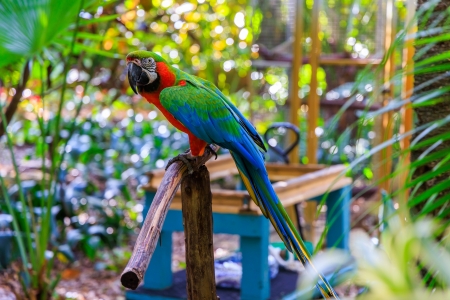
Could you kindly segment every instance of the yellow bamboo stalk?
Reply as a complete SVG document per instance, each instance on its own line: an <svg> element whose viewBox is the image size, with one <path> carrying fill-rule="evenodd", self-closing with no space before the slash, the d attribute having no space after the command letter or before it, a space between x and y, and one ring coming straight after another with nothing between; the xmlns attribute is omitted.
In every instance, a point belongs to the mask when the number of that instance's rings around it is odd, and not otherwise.
<svg viewBox="0 0 450 300"><path fill-rule="evenodd" d="M290 122L296 126L299 126L300 121L299 118L299 110L301 102L298 95L299 91L299 85L298 87L299 77L299 73L302 63L303 56L302 41L303 34L304 8L304 0L296 0L296 12L295 29L293 47L293 61L291 71L290 100ZM298 145L290 152L289 157L290 163L294 163L294 164L299 162L299 152ZM295 134L289 130L289 140L292 144L295 140Z"/></svg>
<svg viewBox="0 0 450 300"><path fill-rule="evenodd" d="M394 0L387 0L386 13L385 49L387 54L395 38L395 31L396 31L394 10L395 10ZM395 72L395 57L393 52L386 63L384 70L384 77L385 87L389 92L384 95L383 105L387 105L394 96L394 87L391 81ZM392 146L389 146L381 151L381 170L378 180L385 178L391 173L392 165ZM388 112L382 116L382 130L383 142L392 138L393 134L393 112ZM380 183L380 187L388 192L391 192L391 180L385 179Z"/></svg>
<svg viewBox="0 0 450 300"><path fill-rule="evenodd" d="M315 130L318 124L319 112L319 106L320 102L317 93L318 84L317 73L321 51L321 42L319 38L320 25L319 20L319 16L322 0L314 0L312 15L311 38L312 42L311 46L310 59L311 71L310 90L308 100L308 118L307 151L308 164L317 164L318 137L315 133ZM305 239L315 243L315 225L314 227L315 213L317 210L317 204L314 202L307 202L304 208L304 217L306 225L304 231Z"/></svg>
<svg viewBox="0 0 450 300"><path fill-rule="evenodd" d="M315 0L313 6L312 16L311 39L312 41L310 57L311 73L310 90L308 100L308 130L307 151L308 163L317 163L318 136L314 133L318 123L319 113L319 99L317 93L318 83L317 76L317 72L319 64L319 59L321 51L321 42L319 38L320 25L319 22L319 16L322 0Z"/></svg>
<svg viewBox="0 0 450 300"><path fill-rule="evenodd" d="M402 65L404 72L402 80L402 99L405 100L409 99L413 95L414 81L414 74L413 76L414 62L413 57L415 52L413 35L417 30L417 25L414 17L416 10L417 4L415 0L411 0L407 2L407 14L405 22L405 25L408 37L404 44L403 57L403 63ZM400 190L399 197L399 201L400 207L407 207L406 204L409 194L409 190L401 190L405 187L409 171L410 157L410 152L405 152L400 158L399 168L403 170L399 176L399 186ZM401 133L410 132L413 128L413 111L412 106L409 102L402 111L402 119L403 123L401 127ZM402 140L402 150L406 150L409 149L410 143L410 137L407 137Z"/></svg>

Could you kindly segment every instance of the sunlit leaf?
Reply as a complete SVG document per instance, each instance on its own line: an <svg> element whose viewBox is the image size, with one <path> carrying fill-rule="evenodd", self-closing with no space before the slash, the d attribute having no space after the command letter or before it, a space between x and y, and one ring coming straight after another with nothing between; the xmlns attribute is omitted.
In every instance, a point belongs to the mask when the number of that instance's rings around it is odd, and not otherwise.
<svg viewBox="0 0 450 300"><path fill-rule="evenodd" d="M81 0L62 1L58 0L4 0L0 2L0 58L0 67L15 62L22 58L27 58L36 55L42 51L44 47L49 46L54 38L59 34L65 30L76 20Z"/></svg>

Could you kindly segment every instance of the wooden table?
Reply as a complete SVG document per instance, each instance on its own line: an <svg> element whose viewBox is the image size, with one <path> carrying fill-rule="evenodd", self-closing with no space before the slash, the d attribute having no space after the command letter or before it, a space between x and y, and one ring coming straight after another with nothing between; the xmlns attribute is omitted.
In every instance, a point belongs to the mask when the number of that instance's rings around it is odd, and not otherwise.
<svg viewBox="0 0 450 300"><path fill-rule="evenodd" d="M240 235L240 250L242 254L242 264L243 272L241 286L241 300L249 300L268 299L270 292L270 282L268 269L269 222L250 198L246 191L236 190L212 189L213 198L213 232ZM269 163L265 165L278 197L285 207L309 200L320 201L326 196L325 203L327 207L327 246L348 249L348 243L350 227L350 219L351 179L341 175L346 168L342 165L336 165L328 167L321 165L286 165ZM176 193L162 230L160 239L161 243L155 250L144 280L143 288L157 290L168 289L172 284L172 274L171 270L172 258L172 231L183 231L180 193ZM229 175L237 175L238 172L230 155L221 155L216 160L210 161L206 164L210 173L211 182ZM150 206L156 191L164 174L164 170L156 170L149 173L149 181L146 187L146 197L145 214ZM127 291L127 299L176 299L168 297L154 296L138 291Z"/></svg>

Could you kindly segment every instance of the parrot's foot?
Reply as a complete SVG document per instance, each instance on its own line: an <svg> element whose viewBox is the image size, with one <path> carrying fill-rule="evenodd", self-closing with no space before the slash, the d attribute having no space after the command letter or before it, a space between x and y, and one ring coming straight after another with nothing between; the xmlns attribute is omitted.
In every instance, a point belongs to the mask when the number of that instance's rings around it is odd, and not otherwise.
<svg viewBox="0 0 450 300"><path fill-rule="evenodd" d="M218 156L216 152L217 151L214 151L212 147L210 146L212 145L208 145L204 148L206 149L212 154L215 156L215 160L216 160Z"/></svg>
<svg viewBox="0 0 450 300"><path fill-rule="evenodd" d="M194 159L196 159L188 152L187 154L186 152L184 153L179 155L169 160L167 165L165 169L166 171L169 167L169 166L173 164L174 162L179 161L183 162L186 166L188 170L188 174L192 174L194 171L190 161L191 161Z"/></svg>

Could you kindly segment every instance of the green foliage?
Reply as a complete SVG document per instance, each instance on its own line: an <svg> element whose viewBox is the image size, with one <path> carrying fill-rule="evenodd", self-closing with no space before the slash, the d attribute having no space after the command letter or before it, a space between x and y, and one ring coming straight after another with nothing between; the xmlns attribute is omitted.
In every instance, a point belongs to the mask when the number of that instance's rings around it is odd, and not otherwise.
<svg viewBox="0 0 450 300"><path fill-rule="evenodd" d="M57 203L62 204L60 195L64 185L64 180L61 168L63 158L58 151L61 138L67 137L60 130L61 113L66 94L70 60L72 56L77 32L79 27L79 14L94 1L5 1L0 4L2 13L0 41L0 51L3 58L1 64L6 70L26 60L33 79L39 78L38 91L29 101L30 109L27 111L35 113L35 123L25 121L22 127L17 122L15 127L7 126L4 108L6 97L3 87L0 109L2 125L6 133L6 140L14 169L15 183L8 191L5 174L1 173L0 182L2 189L0 207L14 217L12 223L23 266L21 278L28 299L49 299L60 277L51 275L52 267L57 254L73 258L67 245L59 243L56 219L59 209ZM37 143L36 149L42 158L41 179L36 181L24 181L21 177L13 143L13 138L19 145L28 142ZM56 117L49 120L44 119L45 96L54 79L63 83L55 90L60 100L56 105ZM55 50L62 45L56 42L58 38L69 39L71 45L60 55L55 55ZM11 85L19 81L15 73L2 72L3 83ZM41 61L45 58L52 58L51 63ZM19 129L22 129L17 137L12 134ZM73 131L75 119L68 128ZM44 83L44 67L48 73ZM25 90L23 96L28 92L28 97L33 93ZM57 67L53 73L51 64ZM38 68L34 63L42 62ZM12 25L14 30L9 29Z"/></svg>
<svg viewBox="0 0 450 300"><path fill-rule="evenodd" d="M349 165L348 170L352 170L383 151L388 147L393 147L393 156L385 158L394 162L393 170L384 178L380 178L372 185L377 185L387 180L395 182L402 174L407 173L406 185L394 188L390 195L394 199L397 211L392 202L389 216L380 220L381 239L377 242L366 233L355 232L352 243L352 254L356 257L358 268L353 282L368 289L360 298L365 299L391 299L395 298L410 299L444 299L449 297L450 286L448 270L450 261L448 242L449 233L447 229L450 211L448 189L449 183L448 178L443 178L450 168L448 149L442 146L450 137L444 129L450 121L448 116L415 127L409 132L402 132L398 123L401 119L401 115L397 110L411 103L413 108L432 106L438 111L448 98L449 89L436 83L447 78L450 68L444 63L439 63L446 57L446 53L426 53L434 46L441 41L447 40L445 31L446 25L438 22L448 19L449 10L438 13L432 12L438 1L429 1L428 5L424 5L417 11L416 18L420 29L414 36L417 40L416 45L420 47L414 58L415 67L413 75L430 74L426 81L415 85L413 97L406 99L401 95L399 89L395 89L395 97L384 107L376 111L363 113L356 127L363 125L367 119L376 119L389 112L393 114L394 127L393 137L357 156ZM404 30L400 32L377 72L381 71L387 61L386 57L392 53L402 53L405 42L411 38ZM421 154L413 158L409 166L401 158L419 149ZM405 75L405 70L399 70L390 83L401 85L400 78ZM411 138L410 148L402 149L399 144L404 138ZM429 164L433 166L431 171L413 176L421 168ZM403 199L399 194L407 189L411 190L408 199ZM387 161L372 161L373 168L383 165ZM342 116L347 107L343 107L335 117L336 121ZM368 178L372 177L372 172L365 168L362 173ZM363 92L358 83L354 87L355 93ZM381 98L381 94L370 95L373 100ZM374 74L372 81L373 86L377 83ZM429 23L429 17L438 21ZM430 137L431 132L439 133ZM353 97L349 102L357 100ZM365 80L364 75L360 80ZM376 230L371 235L375 236Z"/></svg>
<svg viewBox="0 0 450 300"><path fill-rule="evenodd" d="M67 1L49 0L7 0L0 2L0 13L2 17L0 20L0 55L2 59L0 62L0 67L20 61L24 59L28 59L36 55L40 55L43 49L51 45L57 36L67 30L70 25L74 23L80 10L80 5L82 0Z"/></svg>
<svg viewBox="0 0 450 300"><path fill-rule="evenodd" d="M92 260L101 256L99 249L123 245L141 220L143 207L136 199L142 197L140 187L146 183L145 172L152 168L164 166L168 159L187 147L186 139L130 90L125 82L124 63L119 61L129 51L141 48L159 52L171 63L184 70L212 81L248 116L252 117L259 132L263 133L272 122L285 120L288 95L288 73L283 68L252 69L251 59L259 58L258 47L253 46L260 33L264 12L242 0L224 1L99 1L8 0L0 2L0 77L3 85L0 90L0 108L4 108L13 95L13 88L23 79L23 63L29 62L31 76L19 107L20 115L8 126L4 137L16 170L9 174L1 173L0 208L14 217L12 224L14 231L24 233L16 236L24 275L24 285L44 299L59 281L49 273L54 260L62 256L70 260L81 251ZM414 107L438 105L447 99L448 87L425 91L431 84L448 75L450 54L442 53L421 59L431 45L448 40L448 25L425 28L426 20L443 18L424 9L418 12L419 29L416 45L424 47L416 54L414 74L441 74L415 89L415 95L409 100L398 95L403 69L393 79L396 94L386 107L372 112L362 110L356 123L340 131L338 122L351 104L361 100L368 105L382 96L372 92L381 69L361 71L353 88L344 87L350 99L332 120L324 115L319 121L320 148L318 154L320 163L346 163L350 176L371 183L374 179L374 167L384 163L371 158L391 145L394 149L392 157L397 164L401 155L415 149L426 149L421 157L411 164L410 173L431 161L439 161L430 173L406 181L411 193L407 209L420 208L414 220L438 210L437 218L446 219L450 213L447 180L419 194L419 188L449 170L447 149L432 151L450 138L448 132L429 139L425 133L441 128L450 118L435 121L405 133L400 132L400 114L396 111L410 101ZM392 298L398 294L428 299L433 288L437 297L446 295L448 286L447 235L436 222L419 221L410 223L390 222L388 231L383 232L380 248L374 248L366 236L361 237L361 249L371 257L359 256L358 284L369 287L368 299ZM376 2L367 0L341 1L327 0L326 13L320 16L322 47L325 53L343 49L353 57L364 57L375 52L375 32ZM26 159L41 160L43 178L28 183L20 179L14 148L35 145L26 154ZM373 148L374 120L391 111L395 122L393 138ZM310 65L305 64L300 72L301 98L308 96L311 71ZM407 33L401 31L390 50L400 57ZM320 92L327 92L328 70L319 68L318 75ZM412 149L400 150L399 140L413 135ZM307 105L301 109L301 132L306 132ZM112 257L122 264L130 254L113 252ZM384 181L391 180L404 170L400 163ZM403 1L397 1L400 24L404 17ZM301 136L301 154L305 153L307 139ZM443 243L434 242L435 233L443 235ZM304 48L309 51L310 43L305 34ZM314 1L304 1L308 12ZM390 196L397 197L398 189ZM118 268L114 264L106 268Z"/></svg>
<svg viewBox="0 0 450 300"><path fill-rule="evenodd" d="M424 220L413 223L402 223L397 215L387 221L388 229L382 233L379 247L375 246L370 238L365 232L359 231L353 236L352 253L356 259L358 268L354 282L368 288L368 292L361 297L361 299L391 299L395 298L414 299L447 299L450 295L450 290L442 287L449 287L449 275L450 253L446 243L437 243L435 237L441 233L435 223L429 220Z"/></svg>

